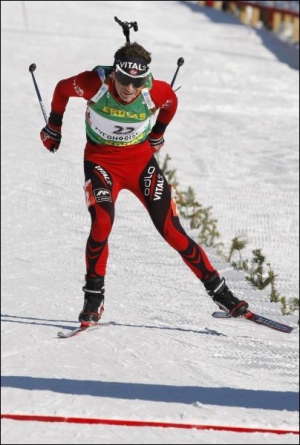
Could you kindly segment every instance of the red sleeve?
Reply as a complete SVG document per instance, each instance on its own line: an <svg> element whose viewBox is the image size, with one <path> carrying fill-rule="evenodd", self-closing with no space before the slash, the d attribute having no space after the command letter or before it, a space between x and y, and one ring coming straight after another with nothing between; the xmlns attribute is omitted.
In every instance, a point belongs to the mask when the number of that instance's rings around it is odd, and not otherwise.
<svg viewBox="0 0 300 445"><path fill-rule="evenodd" d="M151 97L157 109L159 109L159 112L157 116L156 122L152 130L156 135L162 135L166 128L173 118L176 112L178 103L177 97L172 88L167 82L157 80L153 80L153 84L150 91Z"/></svg>
<svg viewBox="0 0 300 445"><path fill-rule="evenodd" d="M75 76L59 81L55 88L51 105L51 109L56 113L62 115L65 111L68 102L70 97L82 97L86 100L90 99L94 96L101 86L101 81L97 72L95 71L85 71Z"/></svg>

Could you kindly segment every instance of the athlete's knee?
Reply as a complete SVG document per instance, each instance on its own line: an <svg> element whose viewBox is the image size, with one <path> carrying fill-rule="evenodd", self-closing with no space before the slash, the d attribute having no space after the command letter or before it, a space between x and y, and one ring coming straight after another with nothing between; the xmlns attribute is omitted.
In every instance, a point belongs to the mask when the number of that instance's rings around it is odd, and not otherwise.
<svg viewBox="0 0 300 445"><path fill-rule="evenodd" d="M184 233L183 229L182 232L178 230L175 226L171 224L167 224L164 229L164 231L163 235L168 244L176 250L178 251L182 251L186 249L188 244L188 236Z"/></svg>

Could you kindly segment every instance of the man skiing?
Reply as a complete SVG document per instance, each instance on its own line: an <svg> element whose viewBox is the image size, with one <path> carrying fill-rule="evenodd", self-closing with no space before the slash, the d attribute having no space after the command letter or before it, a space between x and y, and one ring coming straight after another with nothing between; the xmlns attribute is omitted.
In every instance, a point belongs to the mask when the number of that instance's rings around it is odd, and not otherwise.
<svg viewBox="0 0 300 445"><path fill-rule="evenodd" d="M187 235L180 223L171 189L158 165L154 155L164 144L164 132L175 115L177 107L177 98L171 86L166 82L154 79L150 71L151 54L139 44L128 42L114 53L114 66L99 66L94 69L60 81L55 88L48 122L40 134L44 146L51 152L55 152L60 146L63 116L70 97L81 97L87 101L87 107L85 119L87 141L84 154L85 192L87 206L91 216L91 227L86 247L86 270L84 290L84 306L78 317L82 326L88 326L98 322L104 309L104 284L108 254L108 240L114 221L115 204L120 190L125 189L130 190L142 203L148 212L156 228L163 238L179 253L186 264L204 285L207 292L218 305L234 317L244 314L248 307L248 303L240 300L234 296L209 260L203 249ZM154 127L151 124L151 118L155 119Z"/></svg>

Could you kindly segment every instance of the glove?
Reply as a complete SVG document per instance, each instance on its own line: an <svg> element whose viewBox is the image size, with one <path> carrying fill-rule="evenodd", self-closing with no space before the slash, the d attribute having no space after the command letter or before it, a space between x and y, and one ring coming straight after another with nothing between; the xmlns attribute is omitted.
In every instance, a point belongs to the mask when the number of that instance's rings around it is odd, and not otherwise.
<svg viewBox="0 0 300 445"><path fill-rule="evenodd" d="M150 134L148 138L149 142L151 146L152 150L153 153L157 153L163 146L165 141L163 136L159 137L156 134L153 138L153 134Z"/></svg>
<svg viewBox="0 0 300 445"><path fill-rule="evenodd" d="M56 126L48 123L40 132L40 136L44 146L51 152L53 153L57 151L59 147L61 140L61 126Z"/></svg>

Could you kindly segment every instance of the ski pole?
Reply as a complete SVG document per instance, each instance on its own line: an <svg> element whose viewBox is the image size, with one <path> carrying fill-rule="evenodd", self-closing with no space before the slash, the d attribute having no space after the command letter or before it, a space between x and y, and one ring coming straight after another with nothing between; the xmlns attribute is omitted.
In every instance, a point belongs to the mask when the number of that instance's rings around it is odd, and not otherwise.
<svg viewBox="0 0 300 445"><path fill-rule="evenodd" d="M44 105L43 104L39 89L34 75L34 72L36 68L36 64L32 63L29 67L29 72L31 73L34 85L38 98L43 115L46 123L46 126L48 122L47 117L47 116Z"/></svg>
<svg viewBox="0 0 300 445"><path fill-rule="evenodd" d="M179 70L180 68L184 63L184 58L182 57L180 57L177 62L177 68L173 77L173 78L171 82L171 83L172 88L174 84Z"/></svg>

